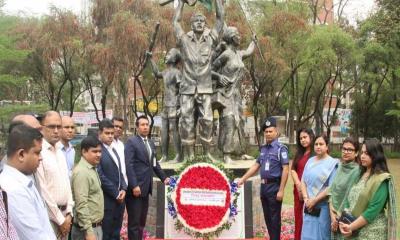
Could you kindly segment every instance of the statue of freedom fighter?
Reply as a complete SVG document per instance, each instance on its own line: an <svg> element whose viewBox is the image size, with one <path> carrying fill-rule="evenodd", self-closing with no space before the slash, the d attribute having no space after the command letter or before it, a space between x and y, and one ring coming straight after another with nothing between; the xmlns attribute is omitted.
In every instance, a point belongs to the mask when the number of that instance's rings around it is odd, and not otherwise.
<svg viewBox="0 0 400 240"><path fill-rule="evenodd" d="M194 148L196 135L195 133L197 124L199 127L199 135L203 148L204 154L210 159L215 161L214 157L210 154L210 147L212 139L213 121L213 114L211 104L213 91L212 82L212 59L214 50L223 34L224 20L224 10L221 0L215 0L216 16L216 21L215 25L212 29L206 28L206 19L204 15L200 13L194 14L191 18L191 32L185 33L180 23L183 9L186 2L190 0L179 0L173 20L173 25L177 41L177 45L182 55L183 70L182 77L179 89L181 110L180 125L179 129L184 153L185 159L194 158ZM196 1L191 1L192 5Z"/></svg>

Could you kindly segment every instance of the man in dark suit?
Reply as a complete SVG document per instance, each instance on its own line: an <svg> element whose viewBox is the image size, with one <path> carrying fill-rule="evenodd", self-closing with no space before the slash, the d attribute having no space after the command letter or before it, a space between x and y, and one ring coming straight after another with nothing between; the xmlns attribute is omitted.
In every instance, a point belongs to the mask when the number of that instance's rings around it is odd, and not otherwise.
<svg viewBox="0 0 400 240"><path fill-rule="evenodd" d="M154 143L151 139L148 139L149 129L149 120L144 116L137 117L136 124L138 135L128 139L125 146L125 156L127 176L128 178L127 202L128 220L128 236L129 240L142 240L143 232L145 226L149 203L149 196L152 192L153 172L157 175L164 184L169 184L169 178L167 178L156 159L156 151Z"/></svg>
<svg viewBox="0 0 400 240"><path fill-rule="evenodd" d="M120 240L120 232L122 225L123 217L125 206L125 198L127 186L121 171L121 160L115 148L113 148L112 144L114 137L114 126L110 119L103 119L99 124L99 138L102 143L102 151L100 163L98 164L97 168L100 179L104 197L104 218L102 223L103 237L104 240Z"/></svg>

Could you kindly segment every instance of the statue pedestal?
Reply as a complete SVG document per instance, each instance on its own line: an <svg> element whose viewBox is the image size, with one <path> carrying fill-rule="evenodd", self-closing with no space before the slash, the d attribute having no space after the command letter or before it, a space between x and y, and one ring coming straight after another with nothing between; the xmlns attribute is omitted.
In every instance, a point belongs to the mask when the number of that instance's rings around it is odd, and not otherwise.
<svg viewBox="0 0 400 240"><path fill-rule="evenodd" d="M240 195L238 201L238 214L234 223L229 231L225 231L221 234L220 238L228 239L253 238L254 230L261 228L264 224L263 213L259 196L259 192L260 180L258 174L256 177L250 178L240 190ZM182 232L176 232L173 219L169 216L166 203L166 190L164 186L159 180L155 178L153 189L153 195L151 196L149 214L146 229L157 238L182 239L186 239L191 238ZM250 166L254 163L254 160L245 160L241 161L235 161L234 164L227 164L225 167L234 171L235 176L240 176L245 173ZM160 164L168 176L176 174L176 170L182 165L181 163L171 164L167 162Z"/></svg>
<svg viewBox="0 0 400 240"><path fill-rule="evenodd" d="M244 196L243 191L244 193L244 188L239 188L240 195L238 198L238 213L230 229L228 230L224 230L219 237L221 239L242 239L246 238L245 229L245 225ZM192 237L188 235L183 232L177 232L174 225L175 221L168 213L167 205L165 203L165 207L164 214L165 212L164 221L164 234L163 238L168 239L191 239ZM165 202L167 201L165 197Z"/></svg>

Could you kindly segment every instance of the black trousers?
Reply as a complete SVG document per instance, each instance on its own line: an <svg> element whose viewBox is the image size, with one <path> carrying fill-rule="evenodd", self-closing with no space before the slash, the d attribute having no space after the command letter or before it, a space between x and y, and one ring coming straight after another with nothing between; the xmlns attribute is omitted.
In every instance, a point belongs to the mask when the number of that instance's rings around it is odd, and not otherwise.
<svg viewBox="0 0 400 240"><path fill-rule="evenodd" d="M102 222L103 240L120 240L120 233L122 225L123 220L123 216L125 208L125 203L120 204L116 202L115 203L104 211L104 217Z"/></svg>
<svg viewBox="0 0 400 240"><path fill-rule="evenodd" d="M275 183L265 184L261 184L260 195L263 209L264 217L268 232L271 240L280 240L281 226L281 216L282 202L275 200L280 186L280 181Z"/></svg>
<svg viewBox="0 0 400 240"><path fill-rule="evenodd" d="M149 197L148 195L143 197L134 197L130 195L126 198L126 204L128 215L128 239L131 240L142 240L144 227L145 227L149 204Z"/></svg>

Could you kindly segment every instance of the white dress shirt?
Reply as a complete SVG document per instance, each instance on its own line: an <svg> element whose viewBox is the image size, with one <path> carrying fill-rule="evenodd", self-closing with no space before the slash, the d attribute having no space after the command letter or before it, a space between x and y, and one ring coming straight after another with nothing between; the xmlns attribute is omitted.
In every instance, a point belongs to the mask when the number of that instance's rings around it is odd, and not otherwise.
<svg viewBox="0 0 400 240"><path fill-rule="evenodd" d="M121 164L121 171L125 181L128 186L128 181L126 171L124 148L124 143L118 139L119 140L114 139L111 146L114 147L118 154L120 158Z"/></svg>
<svg viewBox="0 0 400 240"><path fill-rule="evenodd" d="M64 155L60 149L55 148L44 139L43 139L41 155L43 156L35 175L39 190L46 203L48 210L50 219L58 225L60 226L65 220L66 213L70 213L72 216L73 201L68 172L67 164ZM59 208L59 206L67 206L66 210L62 212Z"/></svg>
<svg viewBox="0 0 400 240"><path fill-rule="evenodd" d="M148 153L150 162L153 167L156 167L156 160L157 162L155 155L155 153L153 159L150 159L150 158L152 155L152 150L149 142L149 138L147 137L143 138L145 137L140 136L146 148L146 152Z"/></svg>
<svg viewBox="0 0 400 240"><path fill-rule="evenodd" d="M56 237L50 223L48 214L43 200L39 194L36 188L33 180L33 176L26 176L15 168L5 164L2 174L0 176L0 185L8 193L8 201L10 221L16 229L18 235L21 240L31 240L35 239L46 240L54 240Z"/></svg>

